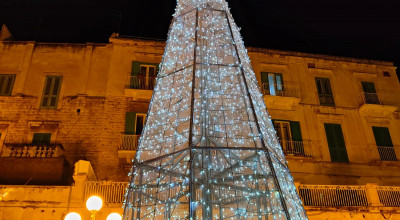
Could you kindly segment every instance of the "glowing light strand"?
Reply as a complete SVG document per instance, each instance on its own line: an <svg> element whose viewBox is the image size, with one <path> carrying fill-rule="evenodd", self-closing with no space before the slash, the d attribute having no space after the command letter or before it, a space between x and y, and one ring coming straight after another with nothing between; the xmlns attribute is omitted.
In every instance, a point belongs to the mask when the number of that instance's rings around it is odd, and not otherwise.
<svg viewBox="0 0 400 220"><path fill-rule="evenodd" d="M167 43L147 117L132 170L130 174L131 182L128 187L124 207L124 220L143 219L295 219L301 220L307 218L298 195L274 130L238 29L233 20L225 0L179 0L169 32Z"/></svg>

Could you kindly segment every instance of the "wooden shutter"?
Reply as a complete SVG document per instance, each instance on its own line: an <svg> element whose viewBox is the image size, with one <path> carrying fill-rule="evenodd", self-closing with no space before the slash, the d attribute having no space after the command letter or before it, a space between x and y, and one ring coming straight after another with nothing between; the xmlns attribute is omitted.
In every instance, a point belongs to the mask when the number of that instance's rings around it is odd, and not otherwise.
<svg viewBox="0 0 400 220"><path fill-rule="evenodd" d="M125 133L128 134L135 134L136 115L136 112L126 112L125 130Z"/></svg>
<svg viewBox="0 0 400 220"><path fill-rule="evenodd" d="M302 140L302 135L300 127L300 123L296 121L290 121L290 126L292 135L292 139L293 141L297 141L301 142Z"/></svg>
<svg viewBox="0 0 400 220"><path fill-rule="evenodd" d="M58 100L62 82L62 76L47 76L45 82L41 104L41 108L53 109L57 108Z"/></svg>
<svg viewBox="0 0 400 220"><path fill-rule="evenodd" d="M332 162L349 162L346 148L342 131L341 126L340 124L324 124L326 134L328 143L329 150Z"/></svg>
<svg viewBox="0 0 400 220"><path fill-rule="evenodd" d="M34 133L32 141L32 144L50 144L51 134L52 133Z"/></svg>
<svg viewBox="0 0 400 220"><path fill-rule="evenodd" d="M372 127L375 139L376 145L378 146L393 147L393 145L389 131L387 127Z"/></svg>
<svg viewBox="0 0 400 220"><path fill-rule="evenodd" d="M131 76L135 76L139 75L140 71L140 64L142 64L138 61L132 61L132 65Z"/></svg>
<svg viewBox="0 0 400 220"><path fill-rule="evenodd" d="M268 84L268 73L266 72L261 72L261 81L264 85L264 83L267 84Z"/></svg>

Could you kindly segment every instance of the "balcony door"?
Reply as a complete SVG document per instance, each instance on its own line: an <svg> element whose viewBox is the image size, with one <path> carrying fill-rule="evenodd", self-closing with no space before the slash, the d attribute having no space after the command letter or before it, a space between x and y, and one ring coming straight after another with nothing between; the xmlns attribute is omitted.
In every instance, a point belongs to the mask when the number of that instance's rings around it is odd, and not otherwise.
<svg viewBox="0 0 400 220"><path fill-rule="evenodd" d="M276 95L283 96L284 87L283 84L283 79L282 74L278 73L274 73L262 72L261 75L264 93L264 95Z"/></svg>
<svg viewBox="0 0 400 220"><path fill-rule="evenodd" d="M154 65L140 65L140 72L139 77L144 80L142 82L144 87L149 90L154 89L154 82L156 75L156 66Z"/></svg>
<svg viewBox="0 0 400 220"><path fill-rule="evenodd" d="M289 154L293 154L299 156L304 156L304 148L300 127L300 123L296 121L289 121L273 120L273 123L278 137L284 152L284 153Z"/></svg>
<svg viewBox="0 0 400 220"><path fill-rule="evenodd" d="M379 154L380 157L382 161L398 161L393 145L389 131L387 127L372 127L375 139L376 144Z"/></svg>
<svg viewBox="0 0 400 220"><path fill-rule="evenodd" d="M329 78L315 78L316 82L316 85L320 103L320 105L329 106L335 106L332 90Z"/></svg>
<svg viewBox="0 0 400 220"><path fill-rule="evenodd" d="M329 150L332 162L338 162L347 163L349 162L347 152L343 135L341 125L339 124L330 124L326 123L325 125L324 123Z"/></svg>

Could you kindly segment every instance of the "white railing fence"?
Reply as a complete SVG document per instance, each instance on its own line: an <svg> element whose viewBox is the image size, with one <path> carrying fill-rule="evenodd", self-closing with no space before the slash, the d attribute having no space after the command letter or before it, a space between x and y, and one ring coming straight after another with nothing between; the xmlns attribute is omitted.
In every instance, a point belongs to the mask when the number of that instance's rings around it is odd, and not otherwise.
<svg viewBox="0 0 400 220"><path fill-rule="evenodd" d="M139 140L140 136L141 135L134 135L126 134L122 134L121 137L121 141L120 145L119 150L137 150Z"/></svg>
<svg viewBox="0 0 400 220"><path fill-rule="evenodd" d="M85 202L91 195L96 195L101 197L105 203L121 203L124 201L125 191L128 185L128 182L124 182L94 181L87 181L85 184Z"/></svg>

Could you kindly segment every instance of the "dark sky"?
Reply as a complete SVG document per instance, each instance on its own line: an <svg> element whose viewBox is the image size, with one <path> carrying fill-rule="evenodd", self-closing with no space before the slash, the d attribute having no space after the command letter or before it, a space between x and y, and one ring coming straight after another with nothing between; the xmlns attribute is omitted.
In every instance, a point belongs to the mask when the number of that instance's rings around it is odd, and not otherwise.
<svg viewBox="0 0 400 220"><path fill-rule="evenodd" d="M272 0L228 0L233 15L237 24L242 28L241 32L246 46L250 46L352 57L394 61L397 67L400 63L400 1L373 0ZM119 32L123 35L165 39L175 6L176 0L114 0L110 1L100 0L0 0L0 24L5 23L14 35L16 40L33 40L45 42L107 42L112 32Z"/></svg>

